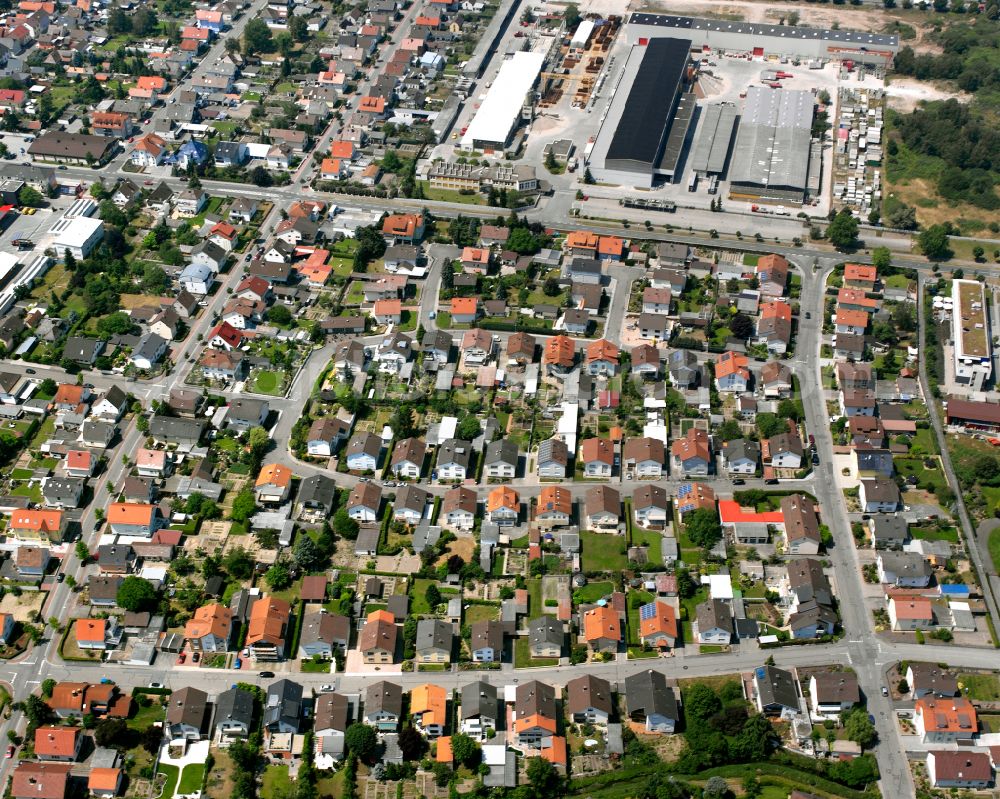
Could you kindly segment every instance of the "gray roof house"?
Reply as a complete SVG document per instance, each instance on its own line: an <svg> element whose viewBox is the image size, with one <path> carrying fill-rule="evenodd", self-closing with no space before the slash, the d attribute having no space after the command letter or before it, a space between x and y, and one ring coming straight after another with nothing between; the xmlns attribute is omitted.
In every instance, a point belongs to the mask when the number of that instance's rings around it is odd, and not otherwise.
<svg viewBox="0 0 1000 799"><path fill-rule="evenodd" d="M795 684L795 680L791 673L774 666L765 665L754 670L754 700L758 710L768 716L788 717L797 714L799 710L799 699Z"/></svg>
<svg viewBox="0 0 1000 799"><path fill-rule="evenodd" d="M677 349L670 353L668 359L668 368L671 380L677 388L692 388L698 385L701 370L695 354L689 350L683 349Z"/></svg>
<svg viewBox="0 0 1000 799"><path fill-rule="evenodd" d="M202 690L191 687L185 687L173 693L170 697L166 713L166 729L171 739L185 738L191 740L200 740L207 720L208 695Z"/></svg>
<svg viewBox="0 0 1000 799"><path fill-rule="evenodd" d="M673 733L680 720L680 714L676 696L662 672L654 671L650 669L627 677L625 683L626 711L631 721L645 726L646 731L652 733Z"/></svg>
<svg viewBox="0 0 1000 799"><path fill-rule="evenodd" d="M323 518L331 515L334 507L336 488L336 484L331 478L321 474L316 474L303 479L300 484L297 498L302 510L302 514L318 515Z"/></svg>
<svg viewBox="0 0 1000 799"><path fill-rule="evenodd" d="M566 443L557 437L540 442L536 459L538 475L540 477L562 478L566 476L566 472L569 460L569 453Z"/></svg>
<svg viewBox="0 0 1000 799"><path fill-rule="evenodd" d="M463 686L461 693L461 731L475 738L482 739L486 737L488 729L496 729L501 711L501 707L496 686L484 681L476 681Z"/></svg>
<svg viewBox="0 0 1000 799"><path fill-rule="evenodd" d="M303 687L297 683L287 679L282 679L268 686L264 711L263 724L264 728L273 733L299 733L302 716Z"/></svg>
<svg viewBox="0 0 1000 799"><path fill-rule="evenodd" d="M198 419L189 419L161 416L153 416L149 424L149 434L157 444L176 445L178 449L189 450L197 446L208 424L206 420Z"/></svg>
<svg viewBox="0 0 1000 799"><path fill-rule="evenodd" d="M509 439L499 439L488 444L486 448L484 466L484 476L489 479L513 479L516 475L519 454L517 444Z"/></svg>
<svg viewBox="0 0 1000 799"><path fill-rule="evenodd" d="M238 432L244 432L255 426L262 426L270 412L269 403L265 400L240 397L236 397L231 402L225 418L225 426Z"/></svg>
<svg viewBox="0 0 1000 799"><path fill-rule="evenodd" d="M399 685L384 681L380 681L369 685L365 693L364 708L364 721L381 732L392 732L397 731L402 711L402 690Z"/></svg>
<svg viewBox="0 0 1000 799"><path fill-rule="evenodd" d="M42 487L42 495L46 506L64 509L68 508L73 509L78 507L87 481L80 478L71 478L49 477L44 480Z"/></svg>
<svg viewBox="0 0 1000 799"><path fill-rule="evenodd" d="M439 619L422 619L418 622L415 645L416 658L419 663L437 663L449 662L451 655L454 629L451 624Z"/></svg>
<svg viewBox="0 0 1000 799"><path fill-rule="evenodd" d="M531 656L535 658L553 658L561 656L565 635L563 624L549 614L539 618L530 620L528 624L529 634L529 646Z"/></svg>
<svg viewBox="0 0 1000 799"><path fill-rule="evenodd" d="M67 339L64 345L63 358L84 365L92 365L104 349L105 342L100 339L86 337L72 336Z"/></svg>
<svg viewBox="0 0 1000 799"><path fill-rule="evenodd" d="M216 700L215 719L214 726L221 739L227 742L234 740L247 738L250 732L253 714L253 696L247 691L234 687L219 694Z"/></svg>
<svg viewBox="0 0 1000 799"><path fill-rule="evenodd" d="M341 614L322 612L307 614L303 622L299 643L300 657L305 658L318 655L325 658L331 658L335 650L346 650L350 636L350 623L347 617Z"/></svg>

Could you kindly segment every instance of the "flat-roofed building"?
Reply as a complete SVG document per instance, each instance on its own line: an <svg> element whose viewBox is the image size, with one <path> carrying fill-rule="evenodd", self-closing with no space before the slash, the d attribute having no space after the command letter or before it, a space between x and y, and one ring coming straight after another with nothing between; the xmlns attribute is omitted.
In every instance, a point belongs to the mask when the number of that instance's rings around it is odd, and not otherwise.
<svg viewBox="0 0 1000 799"><path fill-rule="evenodd" d="M952 296L954 309L952 317L952 331L955 377L957 383L968 386L970 391L981 391L992 375L992 351L984 285L976 280L952 280Z"/></svg>

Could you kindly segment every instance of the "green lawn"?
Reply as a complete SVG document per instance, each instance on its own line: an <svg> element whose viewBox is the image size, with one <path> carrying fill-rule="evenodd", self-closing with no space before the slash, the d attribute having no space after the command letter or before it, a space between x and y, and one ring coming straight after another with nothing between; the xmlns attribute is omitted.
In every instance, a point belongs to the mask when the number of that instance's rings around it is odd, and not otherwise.
<svg viewBox="0 0 1000 799"><path fill-rule="evenodd" d="M204 764L198 763L193 763L184 767L183 771L180 778L178 789L182 794L188 794L195 793L200 791L204 782L205 768Z"/></svg>
<svg viewBox="0 0 1000 799"><path fill-rule="evenodd" d="M639 607L633 607L632 596L638 596L641 600L643 605L653 601L655 595L643 590L630 591L628 598L627 621L627 643L634 646L640 645L640 639L639 634L640 630Z"/></svg>
<svg viewBox="0 0 1000 799"><path fill-rule="evenodd" d="M302 673L330 673L331 663L330 661L322 661L316 662L310 659L300 661L301 669Z"/></svg>
<svg viewBox="0 0 1000 799"><path fill-rule="evenodd" d="M757 266L760 255L749 253L745 253L743 257L743 264L749 266Z"/></svg>
<svg viewBox="0 0 1000 799"><path fill-rule="evenodd" d="M157 769L158 773L166 775L166 782L163 791L161 795L163 799L170 799L175 793L177 785L179 773L179 769L175 766L161 763Z"/></svg>
<svg viewBox="0 0 1000 799"><path fill-rule="evenodd" d="M352 257L339 257L335 256L330 259L329 264L332 268L332 275L340 277L347 277L353 272L354 262Z"/></svg>
<svg viewBox="0 0 1000 799"><path fill-rule="evenodd" d="M426 601L425 594L429 585L436 584L437 581L424 578L418 578L413 581L412 588L410 592L410 611L412 615L425 615L430 614L432 610Z"/></svg>
<svg viewBox="0 0 1000 799"><path fill-rule="evenodd" d="M23 483L9 493L18 496L23 496L29 498L33 503L40 504L42 501L42 492L41 488L37 483L33 484Z"/></svg>
<svg viewBox="0 0 1000 799"><path fill-rule="evenodd" d="M398 326L398 330L402 332L410 332L415 331L417 322L417 314L409 310L401 310L401 320Z"/></svg>
<svg viewBox="0 0 1000 799"><path fill-rule="evenodd" d="M529 595L528 620L542 617L544 615L544 608L542 592L541 578L532 578L527 581L527 588Z"/></svg>
<svg viewBox="0 0 1000 799"><path fill-rule="evenodd" d="M137 711L134 716L127 721L129 728L138 731L144 731L151 725L164 719L165 713L164 708L160 705L158 696L151 696L152 704L148 707L142 707L136 703Z"/></svg>
<svg viewBox="0 0 1000 799"><path fill-rule="evenodd" d="M1000 679L994 674L969 674L958 674L958 681L963 688L963 692L970 700L987 701L995 701L1000 700Z"/></svg>
<svg viewBox="0 0 1000 799"><path fill-rule="evenodd" d="M906 289L910 282L910 279L906 277L906 275L902 273L895 273L884 280L886 286L891 288Z"/></svg>
<svg viewBox="0 0 1000 799"><path fill-rule="evenodd" d="M916 539L939 541L947 541L953 543L958 543L959 537L956 528L952 527L947 527L940 529L935 526L911 528L910 529L911 536Z"/></svg>
<svg viewBox="0 0 1000 799"><path fill-rule="evenodd" d="M294 93L296 89L294 84L286 81L277 84L274 88L274 93Z"/></svg>
<svg viewBox="0 0 1000 799"><path fill-rule="evenodd" d="M263 784L261 792L261 797L282 797L294 795L295 789L294 785L290 779L287 765L268 765L263 776Z"/></svg>
<svg viewBox="0 0 1000 799"><path fill-rule="evenodd" d="M1000 574L1000 528L991 531L989 536L988 545L995 572Z"/></svg>
<svg viewBox="0 0 1000 799"><path fill-rule="evenodd" d="M590 582L585 586L574 590L573 597L576 604L581 604L592 603L606 596L614 590L614 585L609 581L603 581L599 582Z"/></svg>
<svg viewBox="0 0 1000 799"><path fill-rule="evenodd" d="M444 311L437 312L436 324L439 329L449 329L452 325L450 312Z"/></svg>
<svg viewBox="0 0 1000 799"><path fill-rule="evenodd" d="M277 372L268 370L260 370L255 374L251 384L250 391L257 393L268 394L274 396L282 396L283 375Z"/></svg>
<svg viewBox="0 0 1000 799"><path fill-rule="evenodd" d="M486 205L486 200L485 196L479 193L469 194L463 194L455 190L435 189L430 187L429 182L425 181L417 181L418 186L423 189L423 196L427 199L442 202L448 202L466 204Z"/></svg>
<svg viewBox="0 0 1000 799"><path fill-rule="evenodd" d="M635 525L632 532L632 546L647 546L647 563L650 565L662 565L661 534L654 530L647 530Z"/></svg>
<svg viewBox="0 0 1000 799"><path fill-rule="evenodd" d="M915 458L898 456L894 458L895 469L904 477L914 476L917 480L917 487L923 490L927 490L936 494L943 488L947 488L947 480L941 468L927 468L922 458Z"/></svg>
<svg viewBox="0 0 1000 799"><path fill-rule="evenodd" d="M918 428L912 439L911 448L911 454L918 455L935 455L939 454L939 449L936 437L931 429L927 428Z"/></svg>
<svg viewBox="0 0 1000 799"><path fill-rule="evenodd" d="M29 469L17 468L12 470L10 477L15 480L29 480L33 475L33 471Z"/></svg>
<svg viewBox="0 0 1000 799"><path fill-rule="evenodd" d="M581 531L580 535L582 552L583 570L587 572L597 571L616 572L626 569L628 565L626 554L623 550L625 544L622 538L615 535L603 534L586 531Z"/></svg>
<svg viewBox="0 0 1000 799"><path fill-rule="evenodd" d="M465 611L465 623L470 625L482 621L499 620L500 608L496 605L470 604Z"/></svg>

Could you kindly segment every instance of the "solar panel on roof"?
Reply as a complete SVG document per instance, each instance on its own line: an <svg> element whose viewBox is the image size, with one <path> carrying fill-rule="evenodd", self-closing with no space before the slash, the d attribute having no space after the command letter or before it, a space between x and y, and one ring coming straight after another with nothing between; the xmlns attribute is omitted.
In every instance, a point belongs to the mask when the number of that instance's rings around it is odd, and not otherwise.
<svg viewBox="0 0 1000 799"><path fill-rule="evenodd" d="M640 607L640 620L642 621L654 618L656 615L656 603L650 603Z"/></svg>

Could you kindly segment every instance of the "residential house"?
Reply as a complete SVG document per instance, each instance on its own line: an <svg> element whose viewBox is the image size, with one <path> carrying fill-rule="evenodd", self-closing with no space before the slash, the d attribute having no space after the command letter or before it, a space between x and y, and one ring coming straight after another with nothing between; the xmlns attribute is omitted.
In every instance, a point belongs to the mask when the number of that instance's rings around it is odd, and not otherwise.
<svg viewBox="0 0 1000 799"><path fill-rule="evenodd" d="M453 625L439 619L422 619L418 622L415 643L416 659L418 663L445 663L450 661L453 641Z"/></svg>
<svg viewBox="0 0 1000 799"><path fill-rule="evenodd" d="M901 495L897 484L892 480L884 478L875 478L873 479L861 479L859 486L859 500L863 513L893 513L901 507Z"/></svg>
<svg viewBox="0 0 1000 799"><path fill-rule="evenodd" d="M606 485L590 487L585 494L585 522L587 529L599 532L609 532L618 533L621 517L621 496L619 492Z"/></svg>
<svg viewBox="0 0 1000 799"><path fill-rule="evenodd" d="M381 438L369 432L359 432L354 435L349 442L346 451L346 462L349 470L359 472L373 472L377 469L382 447Z"/></svg>
<svg viewBox="0 0 1000 799"><path fill-rule="evenodd" d="M654 528L661 529L667 525L669 502L666 491L661 487L647 484L639 486L633 494L632 503L636 523L645 528Z"/></svg>
<svg viewBox="0 0 1000 799"><path fill-rule="evenodd" d="M460 731L465 734L477 740L486 740L490 730L496 731L501 714L501 707L496 687L487 681L480 681L469 683L462 687L461 691L460 722Z"/></svg>
<svg viewBox="0 0 1000 799"><path fill-rule="evenodd" d="M212 603L198 608L191 619L185 624L185 638L188 642L192 650L206 652L224 652L228 651L233 632L233 614L230 608L218 603Z"/></svg>
<svg viewBox="0 0 1000 799"><path fill-rule="evenodd" d="M528 621L529 641L529 651L532 658L545 658L549 659L561 657L565 638L565 632L562 622L558 621L552 616L547 614Z"/></svg>
<svg viewBox="0 0 1000 799"><path fill-rule="evenodd" d="M785 549L786 554L817 555L822 544L819 523L814 504L800 493L782 497L780 504L784 521Z"/></svg>
<svg viewBox="0 0 1000 799"><path fill-rule="evenodd" d="M614 704L611 685L607 680L588 674L569 681L566 686L567 702L566 710L574 724L591 724L605 729L614 712Z"/></svg>
<svg viewBox="0 0 1000 799"><path fill-rule="evenodd" d="M184 739L196 741L201 739L206 727L209 716L208 705L208 695L202 690L191 687L185 687L171 693L167 707L165 728L170 740Z"/></svg>
<svg viewBox="0 0 1000 799"><path fill-rule="evenodd" d="M426 452L426 443L420 439L412 438L399 440L393 450L390 466L390 470L397 479L419 479L421 475Z"/></svg>
<svg viewBox="0 0 1000 799"><path fill-rule="evenodd" d="M616 652L622 639L622 627L618 612L608 605L594 607L583 612L581 626L584 638L591 652Z"/></svg>
<svg viewBox="0 0 1000 799"><path fill-rule="evenodd" d="M708 475L711 470L713 461L708 433L702 428L690 427L684 437L673 442L671 448L675 471L687 477Z"/></svg>
<svg viewBox="0 0 1000 799"><path fill-rule="evenodd" d="M588 478L607 478L611 476L615 458L614 446L609 439L597 438L591 438L581 441L581 460L584 466L584 476Z"/></svg>
<svg viewBox="0 0 1000 799"><path fill-rule="evenodd" d="M365 691L364 708L364 722L372 726L379 732L394 732L398 729L402 713L402 690L400 686L386 681L379 681L369 685Z"/></svg>
<svg viewBox="0 0 1000 799"><path fill-rule="evenodd" d="M532 680L518 685L515 690L515 701L510 717L513 742L523 747L539 747L544 739L555 735L558 727L556 711L555 692L552 687L536 680Z"/></svg>
<svg viewBox="0 0 1000 799"><path fill-rule="evenodd" d="M679 637L679 631L677 615L673 606L664 601L656 600L643 605L639 609L639 638L643 644L663 650L674 648Z"/></svg>
<svg viewBox="0 0 1000 799"><path fill-rule="evenodd" d="M517 469L519 456L517 444L509 439L499 439L488 444L486 448L483 474L488 479L494 479L511 480L515 478Z"/></svg>
<svg viewBox="0 0 1000 799"><path fill-rule="evenodd" d="M809 701L812 715L821 718L839 719L841 712L849 710L860 703L861 699L857 675L852 671L826 671L812 674L809 681Z"/></svg>
<svg viewBox="0 0 1000 799"><path fill-rule="evenodd" d="M475 491L458 485L444 494L440 510L440 516L448 527L455 529L468 531L473 529L477 512L477 496Z"/></svg>
<svg viewBox="0 0 1000 799"><path fill-rule="evenodd" d="M272 596L257 599L251 606L248 622L248 630L244 646L249 649L254 661L278 661L286 656L285 647L290 628L291 609L289 603L284 600Z"/></svg>
<svg viewBox="0 0 1000 799"><path fill-rule="evenodd" d="M266 504L282 504L289 498L292 476L291 469L281 464L273 463L264 465L261 469L255 483L255 491L258 502Z"/></svg>
<svg viewBox="0 0 1000 799"><path fill-rule="evenodd" d="M473 662L483 662L487 663L498 662L502 659L504 645L504 631L502 622L493 620L479 621L472 625L469 644Z"/></svg>
<svg viewBox="0 0 1000 799"><path fill-rule="evenodd" d="M721 392L746 393L750 382L751 374L748 365L749 361L746 356L735 352L729 351L722 354L715 365L715 376L717 388Z"/></svg>
<svg viewBox="0 0 1000 799"><path fill-rule="evenodd" d="M666 461L666 453L664 444L661 440L648 437L631 437L624 443L622 465L626 472L634 474L636 479L660 479L664 474L664 465Z"/></svg>
<svg viewBox="0 0 1000 799"><path fill-rule="evenodd" d="M917 734L925 745L942 743L953 744L963 740L971 740L978 732L978 720L976 708L968 699L961 697L940 699L925 696L915 701L913 713L913 723Z"/></svg>
<svg viewBox="0 0 1000 799"><path fill-rule="evenodd" d="M540 442L536 458L538 477L552 479L565 478L569 459L569 453L565 442L558 438L553 438Z"/></svg>
<svg viewBox="0 0 1000 799"><path fill-rule="evenodd" d="M381 487L376 484L359 482L351 491L346 505L349 516L360 523L373 522L377 519L379 510L381 506L382 492Z"/></svg>
<svg viewBox="0 0 1000 799"><path fill-rule="evenodd" d="M377 610L368 614L358 640L358 647L362 654L363 661L368 664L382 664L394 662L398 631L391 613L383 610Z"/></svg>
<svg viewBox="0 0 1000 799"><path fill-rule="evenodd" d="M699 643L713 645L729 645L733 634L733 624L732 611L730 605L722 599L713 598L700 603L696 609L697 638Z"/></svg>
<svg viewBox="0 0 1000 799"><path fill-rule="evenodd" d="M540 527L549 528L568 525L571 519L572 511L572 496L568 489L562 486L547 485L541 489L536 506L535 521Z"/></svg>
<svg viewBox="0 0 1000 799"><path fill-rule="evenodd" d="M288 679L281 679L268 685L264 704L262 724L264 730L272 734L295 734L300 732L303 715L303 687L299 684Z"/></svg>
<svg viewBox="0 0 1000 799"><path fill-rule="evenodd" d="M758 711L770 717L791 718L799 713L799 696L796 686L796 680L790 672L770 665L765 665L754 670L753 683L754 702Z"/></svg>
<svg viewBox="0 0 1000 799"><path fill-rule="evenodd" d="M447 439L439 446L435 467L438 481L458 481L465 480L471 472L473 465L473 456L474 452L471 442L464 441L459 439Z"/></svg>
<svg viewBox="0 0 1000 799"><path fill-rule="evenodd" d="M420 732L430 738L436 738L442 735L447 725L447 693L440 685L424 684L413 688L410 694L410 712L414 722L414 727Z"/></svg>
<svg viewBox="0 0 1000 799"><path fill-rule="evenodd" d="M643 727L647 733L674 733L681 721L679 705L674 691L667 683L666 678L662 672L649 669L628 676L625 680L625 697L626 711L630 721Z"/></svg>
<svg viewBox="0 0 1000 799"><path fill-rule="evenodd" d="M214 722L216 732L222 745L227 745L235 740L246 740L250 735L253 718L253 696L250 692L237 687L233 687L217 695Z"/></svg>
<svg viewBox="0 0 1000 799"><path fill-rule="evenodd" d="M501 527L506 527L516 525L519 519L520 511L520 505L518 493L508 486L499 486L491 491L487 497L486 512L489 521Z"/></svg>

